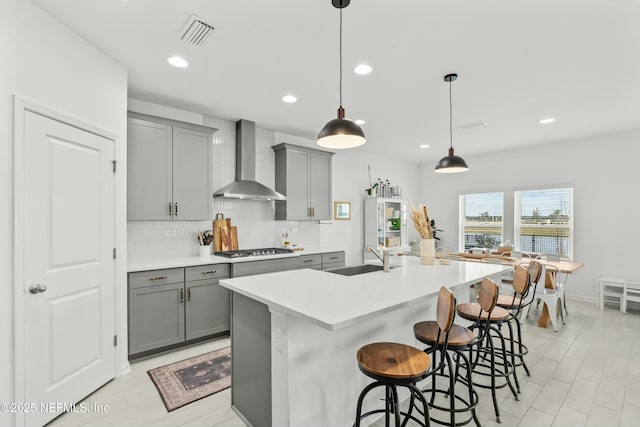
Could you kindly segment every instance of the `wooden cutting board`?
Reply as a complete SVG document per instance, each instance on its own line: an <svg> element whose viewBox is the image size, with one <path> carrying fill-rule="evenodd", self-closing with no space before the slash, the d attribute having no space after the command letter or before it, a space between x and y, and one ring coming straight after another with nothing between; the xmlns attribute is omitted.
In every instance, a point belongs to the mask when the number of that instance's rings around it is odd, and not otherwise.
<svg viewBox="0 0 640 427"><path fill-rule="evenodd" d="M229 230L230 230L231 250L238 250L238 241L237 226L231 226Z"/></svg>
<svg viewBox="0 0 640 427"><path fill-rule="evenodd" d="M224 219L215 219L213 222L214 244L214 251L221 251L222 249L221 230L222 226L226 226L226 220Z"/></svg>
<svg viewBox="0 0 640 427"><path fill-rule="evenodd" d="M228 251L233 250L232 248L231 235L231 227L227 227L225 223L220 229L221 243L221 250L224 251Z"/></svg>

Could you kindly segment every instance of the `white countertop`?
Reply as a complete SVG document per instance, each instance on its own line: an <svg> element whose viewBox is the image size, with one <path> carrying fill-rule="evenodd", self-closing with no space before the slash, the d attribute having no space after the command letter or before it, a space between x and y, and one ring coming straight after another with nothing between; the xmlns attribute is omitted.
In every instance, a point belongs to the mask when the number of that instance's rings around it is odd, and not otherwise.
<svg viewBox="0 0 640 427"><path fill-rule="evenodd" d="M127 266L127 272L134 272L170 268L185 267L203 265L225 263L234 263L255 261L291 257L297 257L303 255L308 255L339 251L344 251L344 249L324 249L316 248L306 249L289 254L270 255L232 258L212 255L207 257L194 256L190 257L186 257L157 259L130 261Z"/></svg>
<svg viewBox="0 0 640 427"><path fill-rule="evenodd" d="M344 276L332 273L308 269L297 270L220 280L220 284L225 287L269 306L271 311L276 311L308 320L328 330L337 330L353 324L369 316L394 310L423 298L437 294L442 285L451 288L461 285L476 283L484 277L497 275L513 267L486 263L475 263L451 260L449 265L421 265L419 257L392 257L392 265L404 265L393 269L387 273L380 271L352 276Z"/></svg>

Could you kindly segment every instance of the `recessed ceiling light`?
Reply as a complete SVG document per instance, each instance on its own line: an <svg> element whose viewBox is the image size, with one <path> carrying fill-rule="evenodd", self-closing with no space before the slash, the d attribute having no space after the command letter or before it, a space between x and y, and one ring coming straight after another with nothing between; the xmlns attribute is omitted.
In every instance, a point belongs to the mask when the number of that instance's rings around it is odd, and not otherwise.
<svg viewBox="0 0 640 427"><path fill-rule="evenodd" d="M372 67L366 64L360 64L354 68L354 73L358 74L359 75L366 75L371 73L372 71Z"/></svg>
<svg viewBox="0 0 640 427"><path fill-rule="evenodd" d="M177 68L186 68L190 65L189 64L186 60L181 57L177 56L174 56L167 58L167 62L171 65Z"/></svg>
<svg viewBox="0 0 640 427"><path fill-rule="evenodd" d="M365 120L359 119L355 120L354 123L356 123L356 124L361 126L362 125L366 123Z"/></svg>
<svg viewBox="0 0 640 427"><path fill-rule="evenodd" d="M554 118L544 118L539 121L540 124L547 124L555 122L556 119Z"/></svg>
<svg viewBox="0 0 640 427"><path fill-rule="evenodd" d="M430 148L430 145L428 144L423 144L419 146L422 150L423 149Z"/></svg>
<svg viewBox="0 0 640 427"><path fill-rule="evenodd" d="M286 103L293 103L297 102L297 98L293 95L286 95L282 97L282 101Z"/></svg>

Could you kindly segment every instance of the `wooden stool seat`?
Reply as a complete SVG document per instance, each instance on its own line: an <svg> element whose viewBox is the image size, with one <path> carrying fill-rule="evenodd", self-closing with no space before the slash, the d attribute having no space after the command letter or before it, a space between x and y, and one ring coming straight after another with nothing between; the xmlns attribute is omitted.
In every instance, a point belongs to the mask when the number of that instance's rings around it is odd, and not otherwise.
<svg viewBox="0 0 640 427"><path fill-rule="evenodd" d="M368 385L362 390L358 399L354 427L360 427L361 420L371 415L381 413L385 414L385 425L389 426L390 417L393 415L396 427L405 426L410 419L422 427L429 427L429 406L416 383L426 377L431 363L430 357L422 351L409 345L387 342L380 342L365 345L358 350L356 357L360 371L376 381ZM363 402L368 393L378 387L385 387L384 408L370 410L364 414L362 412ZM410 392L410 404L408 410L401 409L397 387L403 387ZM422 410L418 409L416 401L422 404ZM418 415L413 415L414 408L418 411Z"/></svg>
<svg viewBox="0 0 640 427"><path fill-rule="evenodd" d="M402 344L386 342L367 344L360 348L357 353L357 361L362 372L377 379L384 378L406 380L420 378L425 375L430 365L430 357L422 351L414 347Z"/></svg>
<svg viewBox="0 0 640 427"><path fill-rule="evenodd" d="M414 324L414 334L417 339L425 344L432 345L436 344L436 340L438 339L439 326L436 321L425 321ZM449 331L448 340L448 347L458 347L467 346L473 344L475 338L473 333L470 329L454 323ZM440 334L440 338L438 344L444 344L445 338L445 334Z"/></svg>
<svg viewBox="0 0 640 427"><path fill-rule="evenodd" d="M522 301L520 297L515 297L512 295L508 295L500 294L498 298L496 305L503 308L508 309L515 309L521 306Z"/></svg>
<svg viewBox="0 0 640 427"><path fill-rule="evenodd" d="M487 321L494 322L507 321L510 317L510 313L505 309L501 307L495 307L490 313L484 310L480 313L482 307L476 303L463 303L457 305L456 310L458 315L465 319L472 321L480 320L485 322Z"/></svg>

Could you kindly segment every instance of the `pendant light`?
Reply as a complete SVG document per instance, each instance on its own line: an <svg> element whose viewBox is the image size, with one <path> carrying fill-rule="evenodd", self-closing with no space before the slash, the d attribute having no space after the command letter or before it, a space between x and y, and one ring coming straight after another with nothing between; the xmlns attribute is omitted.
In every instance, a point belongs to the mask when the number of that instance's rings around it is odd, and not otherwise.
<svg viewBox="0 0 640 427"><path fill-rule="evenodd" d="M435 170L436 173L456 173L468 171L468 167L464 159L458 156L454 155L454 151L452 143L452 106L451 83L457 79L458 75L454 73L448 74L444 77L444 81L449 83L450 117L450 147L447 156L442 158L436 165Z"/></svg>
<svg viewBox="0 0 640 427"><path fill-rule="evenodd" d="M345 118L345 111L342 105L342 9L346 7L350 4L350 0L332 0L332 5L340 10L340 31L339 35L340 43L340 74L339 85L340 105L337 112L337 118L330 121L323 127L318 136L317 143L319 146L332 149L344 149L357 147L363 145L366 141L364 133L360 127L352 121Z"/></svg>

